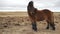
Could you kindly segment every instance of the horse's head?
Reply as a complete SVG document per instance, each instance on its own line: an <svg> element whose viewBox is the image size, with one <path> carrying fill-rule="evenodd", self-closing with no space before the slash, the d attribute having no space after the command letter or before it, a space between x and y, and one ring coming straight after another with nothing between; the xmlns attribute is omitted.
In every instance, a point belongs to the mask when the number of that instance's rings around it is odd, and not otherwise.
<svg viewBox="0 0 60 34"><path fill-rule="evenodd" d="M27 8L28 12L32 15L32 14L36 14L35 13L36 8L34 8L33 3L33 1L30 1L28 4Z"/></svg>
<svg viewBox="0 0 60 34"><path fill-rule="evenodd" d="M30 1L28 5L29 7L33 7L33 1Z"/></svg>

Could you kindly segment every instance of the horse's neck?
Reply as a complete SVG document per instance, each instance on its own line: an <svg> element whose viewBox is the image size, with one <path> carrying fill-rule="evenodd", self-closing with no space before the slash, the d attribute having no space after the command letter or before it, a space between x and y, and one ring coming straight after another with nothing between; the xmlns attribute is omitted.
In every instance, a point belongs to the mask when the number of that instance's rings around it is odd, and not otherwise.
<svg viewBox="0 0 60 34"><path fill-rule="evenodd" d="M31 6L33 7L28 6L29 9L33 9L35 7Z"/></svg>
<svg viewBox="0 0 60 34"><path fill-rule="evenodd" d="M28 10L29 11L34 10L34 7L30 7L29 5Z"/></svg>

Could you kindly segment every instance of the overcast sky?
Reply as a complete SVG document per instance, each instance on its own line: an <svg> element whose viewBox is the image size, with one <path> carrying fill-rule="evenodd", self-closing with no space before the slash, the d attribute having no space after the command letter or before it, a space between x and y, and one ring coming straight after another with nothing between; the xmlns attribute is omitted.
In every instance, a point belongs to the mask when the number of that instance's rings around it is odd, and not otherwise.
<svg viewBox="0 0 60 34"><path fill-rule="evenodd" d="M32 1L30 0L0 0L0 10L16 10L27 11L27 6L29 2L30 1ZM41 10L42 9L48 9L54 11L59 11L60 9L60 0L32 0L34 2L35 9L36 8Z"/></svg>

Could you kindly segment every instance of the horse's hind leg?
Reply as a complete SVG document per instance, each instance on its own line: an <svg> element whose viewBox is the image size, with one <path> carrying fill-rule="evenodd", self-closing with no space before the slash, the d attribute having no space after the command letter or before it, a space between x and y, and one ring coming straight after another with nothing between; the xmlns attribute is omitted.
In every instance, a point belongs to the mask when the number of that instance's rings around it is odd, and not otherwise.
<svg viewBox="0 0 60 34"><path fill-rule="evenodd" d="M46 29L49 29L49 22L47 20L47 25Z"/></svg>
<svg viewBox="0 0 60 34"><path fill-rule="evenodd" d="M52 30L55 30L55 26L54 22L51 22L47 21L47 28L45 29L49 29L49 26L53 27L52 28Z"/></svg>
<svg viewBox="0 0 60 34"><path fill-rule="evenodd" d="M51 17L50 20L50 25L52 28L52 30L55 30L55 27L54 18Z"/></svg>
<svg viewBox="0 0 60 34"><path fill-rule="evenodd" d="M50 24L50 25L52 28L52 30L55 30L55 25L52 21Z"/></svg>
<svg viewBox="0 0 60 34"><path fill-rule="evenodd" d="M37 31L37 26L36 22L32 22L32 29L35 31Z"/></svg>

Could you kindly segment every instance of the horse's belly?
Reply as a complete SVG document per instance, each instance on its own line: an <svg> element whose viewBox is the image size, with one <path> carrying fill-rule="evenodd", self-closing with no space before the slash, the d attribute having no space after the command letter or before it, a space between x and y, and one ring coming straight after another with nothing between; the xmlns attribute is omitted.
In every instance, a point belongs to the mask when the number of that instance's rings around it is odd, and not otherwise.
<svg viewBox="0 0 60 34"><path fill-rule="evenodd" d="M45 20L45 17L43 16L38 16L40 17L36 18L37 21L41 21Z"/></svg>
<svg viewBox="0 0 60 34"><path fill-rule="evenodd" d="M41 21L46 20L42 18L40 19L36 19L37 21Z"/></svg>

